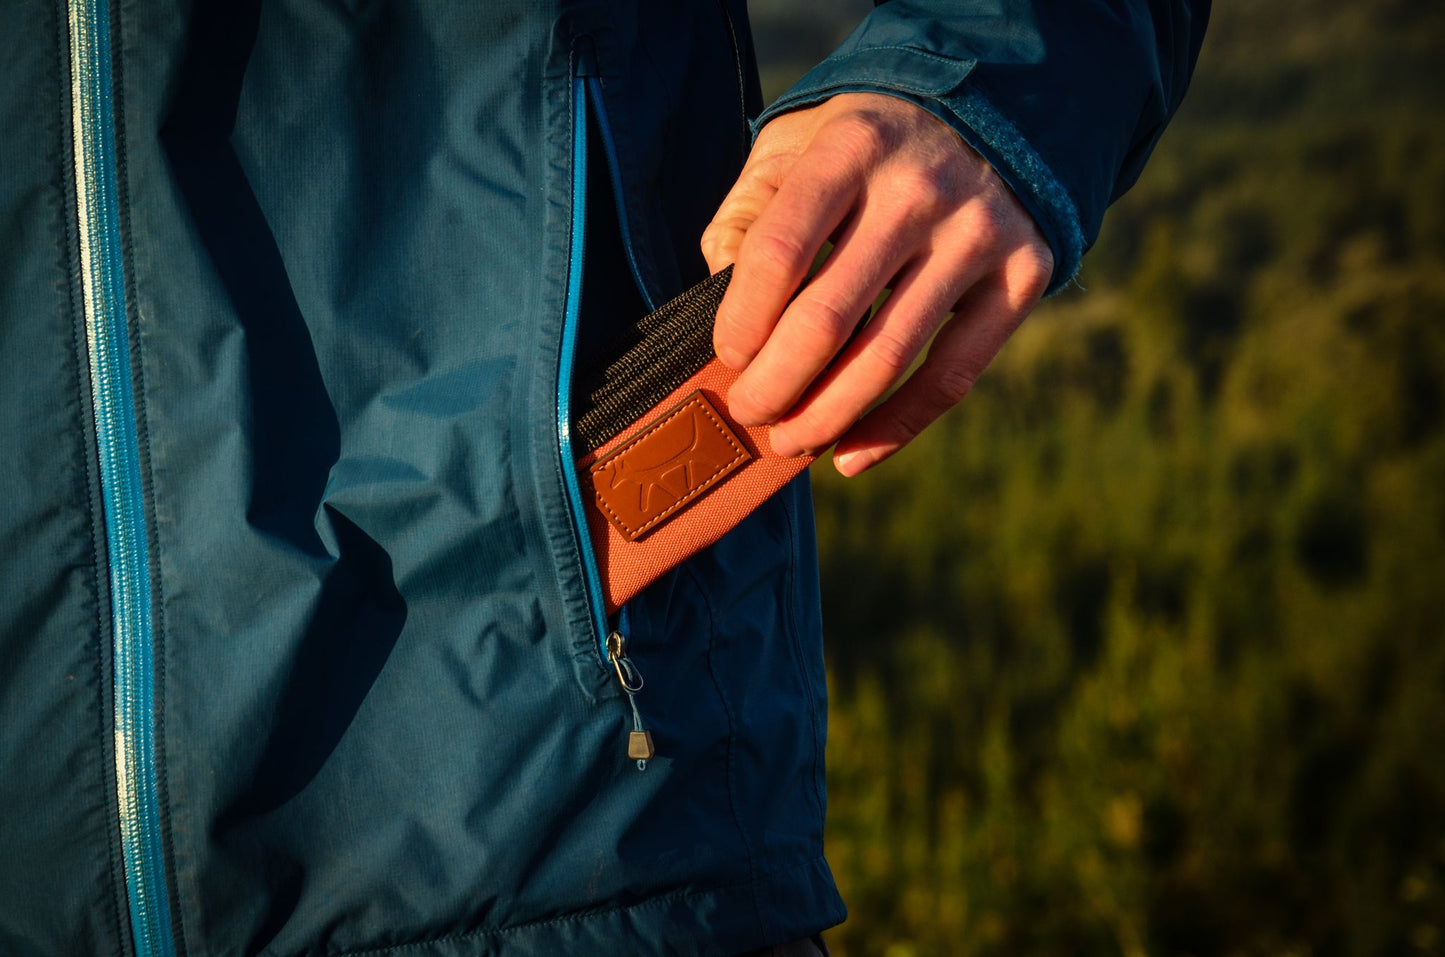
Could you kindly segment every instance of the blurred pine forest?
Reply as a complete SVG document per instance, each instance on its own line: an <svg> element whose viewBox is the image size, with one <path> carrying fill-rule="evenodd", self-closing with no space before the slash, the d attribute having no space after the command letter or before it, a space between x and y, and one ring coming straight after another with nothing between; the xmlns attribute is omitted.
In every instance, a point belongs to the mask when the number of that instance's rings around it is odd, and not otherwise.
<svg viewBox="0 0 1445 957"><path fill-rule="evenodd" d="M829 855L852 914L827 940L839 957L959 955L1405 955L1445 953L1445 166L1445 4L1424 0L1275 0L1269 4L1218 3L1192 93L1137 187L1111 211L1079 282L1031 316L967 402L902 454L861 481L815 468L831 685ZM772 94L845 31L856 5L756 3L754 20Z"/></svg>

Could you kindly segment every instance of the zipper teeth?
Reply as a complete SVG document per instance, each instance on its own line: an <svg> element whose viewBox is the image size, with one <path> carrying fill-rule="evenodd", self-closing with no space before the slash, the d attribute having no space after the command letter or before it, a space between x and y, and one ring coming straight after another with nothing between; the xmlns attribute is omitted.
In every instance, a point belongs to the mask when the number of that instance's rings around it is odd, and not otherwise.
<svg viewBox="0 0 1445 957"><path fill-rule="evenodd" d="M113 644L115 782L121 844L133 942L137 957L168 957L174 953L165 880L155 759L153 630L146 529L121 262L112 99L109 10L105 0L68 0L71 81L73 158L77 206L82 296L108 555Z"/></svg>
<svg viewBox="0 0 1445 957"><path fill-rule="evenodd" d="M600 575L591 543L573 449L570 418L572 393L571 384L576 348L585 250L587 153L586 147L587 121L586 81L580 76L573 79L573 139L571 209L571 230L565 318L558 373L557 425L562 469L577 538L599 652L603 661L607 661L605 604L602 592Z"/></svg>
<svg viewBox="0 0 1445 957"><path fill-rule="evenodd" d="M632 234L629 222L627 205L623 190L620 162L603 98L600 80L596 76L587 78L588 91L591 97L610 174L610 180L619 228L623 241L624 250L634 283L642 297L649 312L656 310L657 306L648 287L643 280L635 252L629 240Z"/></svg>

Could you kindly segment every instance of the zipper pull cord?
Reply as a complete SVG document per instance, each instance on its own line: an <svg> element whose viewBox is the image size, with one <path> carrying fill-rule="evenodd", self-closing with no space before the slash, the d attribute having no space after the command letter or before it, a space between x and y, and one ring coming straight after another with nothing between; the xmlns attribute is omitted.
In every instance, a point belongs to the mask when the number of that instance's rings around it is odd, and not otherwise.
<svg viewBox="0 0 1445 957"><path fill-rule="evenodd" d="M629 734L628 757L636 760L638 771L645 770L649 759L654 756L655 751L650 733L645 728L634 697L645 685L643 678L626 654L626 640L620 632L614 631L608 635L607 642L608 657L616 671L619 683L627 695L633 718L633 729Z"/></svg>

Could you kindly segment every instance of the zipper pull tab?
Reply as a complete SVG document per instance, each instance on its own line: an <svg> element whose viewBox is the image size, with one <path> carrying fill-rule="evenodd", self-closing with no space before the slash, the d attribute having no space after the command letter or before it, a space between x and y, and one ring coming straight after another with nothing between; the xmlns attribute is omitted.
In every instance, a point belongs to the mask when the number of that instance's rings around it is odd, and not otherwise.
<svg viewBox="0 0 1445 957"><path fill-rule="evenodd" d="M650 733L645 729L634 696L644 688L644 680L626 654L626 639L619 631L613 631L607 637L608 660L614 665L620 685L627 694L633 717L633 729L629 734L628 757L635 760L639 770L645 770L649 759L654 756L655 751Z"/></svg>

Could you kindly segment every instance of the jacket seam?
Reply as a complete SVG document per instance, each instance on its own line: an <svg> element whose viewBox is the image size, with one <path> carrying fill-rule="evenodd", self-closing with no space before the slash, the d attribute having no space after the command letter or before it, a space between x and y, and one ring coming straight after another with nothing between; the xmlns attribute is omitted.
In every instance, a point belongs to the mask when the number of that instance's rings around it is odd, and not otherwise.
<svg viewBox="0 0 1445 957"><path fill-rule="evenodd" d="M744 66L742 41L727 0L717 0L717 4L723 19L736 71L736 75L741 138L740 143L740 161L739 168L746 163L752 141L752 134L750 120L748 113L746 71Z"/></svg>
<svg viewBox="0 0 1445 957"><path fill-rule="evenodd" d="M618 226L622 242L632 248L630 256L624 255L630 266L635 266L636 274L629 277L649 311L666 299L655 265L658 258L654 251L656 247L652 224L644 214L645 202L639 186L641 176L635 168L634 150L623 150L622 143L631 137L631 110L612 109L607 102L610 85L606 72L599 67L597 79L601 109L606 110L612 143L609 156L603 156L604 165L620 205Z"/></svg>
<svg viewBox="0 0 1445 957"><path fill-rule="evenodd" d="M858 56L865 56L876 51L891 50L901 51L949 64L971 64L977 61L972 57L956 57L918 46L905 43L891 43L889 44L872 44L858 47L847 52L835 54L827 58L820 66L833 63L839 63Z"/></svg>
<svg viewBox="0 0 1445 957"><path fill-rule="evenodd" d="M798 625L798 601L797 569L801 567L800 543L795 512L796 505L791 488L783 503L792 561L788 569L787 598L789 638L799 679L807 699L809 723L812 729L812 779L810 788L820 821L825 818L826 810L820 783L823 779L823 730L819 725L819 707L814 687L809 675L801 637L802 632Z"/></svg>
<svg viewBox="0 0 1445 957"><path fill-rule="evenodd" d="M706 897L751 885L755 901L758 893L757 885L770 878L793 871L799 871L826 863L823 855L819 854L798 862L754 873L744 879L696 890L682 891L646 899L633 904L614 907L582 910L543 920L533 921L502 928L479 929L438 937L393 944L326 952L332 957L363 957L400 953L421 948L480 939L505 937L522 931L604 917L615 914L644 911L668 905L672 903Z"/></svg>
<svg viewBox="0 0 1445 957"><path fill-rule="evenodd" d="M753 884L752 898L755 918L760 929L767 933L757 892L756 852L738 811L736 776L736 757L737 731L733 708L730 704L719 676L715 658L717 642L716 613L711 599L690 563L684 563L682 570L692 582L708 614L708 645L707 658L709 675L723 709L728 728L725 773L728 789L729 810L747 858L750 880Z"/></svg>

